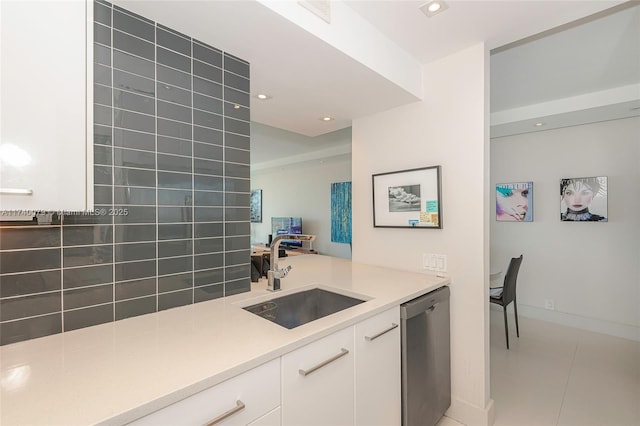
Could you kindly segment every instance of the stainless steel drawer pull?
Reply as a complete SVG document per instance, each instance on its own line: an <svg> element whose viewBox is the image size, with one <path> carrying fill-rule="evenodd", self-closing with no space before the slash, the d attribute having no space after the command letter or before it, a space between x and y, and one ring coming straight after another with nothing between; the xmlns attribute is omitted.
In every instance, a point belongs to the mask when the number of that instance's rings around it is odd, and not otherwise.
<svg viewBox="0 0 640 426"><path fill-rule="evenodd" d="M212 426L217 424L221 422L231 416L237 413L245 408L245 404L242 401L238 400L236 402L236 407L235 407L215 418L205 424L205 426Z"/></svg>
<svg viewBox="0 0 640 426"><path fill-rule="evenodd" d="M303 376L307 376L321 368L342 357L348 354L350 352L346 349L341 347L341 353L307 370L300 369L299 374Z"/></svg>
<svg viewBox="0 0 640 426"><path fill-rule="evenodd" d="M11 188L0 188L0 194L9 195L33 195L33 190L31 189Z"/></svg>
<svg viewBox="0 0 640 426"><path fill-rule="evenodd" d="M398 324L392 323L391 327L373 336L365 336L365 339L368 341L372 341L385 334L393 330L398 327Z"/></svg>

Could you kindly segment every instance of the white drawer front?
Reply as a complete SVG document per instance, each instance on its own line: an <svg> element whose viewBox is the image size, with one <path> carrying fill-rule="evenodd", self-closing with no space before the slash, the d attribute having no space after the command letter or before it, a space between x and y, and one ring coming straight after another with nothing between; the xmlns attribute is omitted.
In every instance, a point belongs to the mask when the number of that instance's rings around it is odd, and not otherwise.
<svg viewBox="0 0 640 426"><path fill-rule="evenodd" d="M232 410L236 411L215 425L246 425L266 414L280 405L280 364L278 358L253 369L222 383L148 415L132 423L136 425L204 425ZM242 409L240 404L245 405Z"/></svg>

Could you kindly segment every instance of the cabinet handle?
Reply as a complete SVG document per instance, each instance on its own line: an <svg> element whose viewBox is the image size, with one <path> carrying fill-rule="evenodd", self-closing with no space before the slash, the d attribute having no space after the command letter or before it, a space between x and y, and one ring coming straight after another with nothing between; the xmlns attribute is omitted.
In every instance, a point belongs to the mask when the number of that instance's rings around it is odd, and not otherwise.
<svg viewBox="0 0 640 426"><path fill-rule="evenodd" d="M238 400L236 402L236 407L235 407L215 418L205 424L205 426L212 426L217 424L231 416L237 413L245 408L245 404L242 401Z"/></svg>
<svg viewBox="0 0 640 426"><path fill-rule="evenodd" d="M393 330L398 327L398 324L392 323L391 327L373 336L365 336L365 339L368 341L372 341L385 334Z"/></svg>
<svg viewBox="0 0 640 426"><path fill-rule="evenodd" d="M9 195L33 195L33 190L31 189L11 188L0 188L0 194Z"/></svg>
<svg viewBox="0 0 640 426"><path fill-rule="evenodd" d="M303 376L307 376L321 368L342 357L348 354L350 352L346 349L341 347L341 353L307 370L299 369L299 374Z"/></svg>

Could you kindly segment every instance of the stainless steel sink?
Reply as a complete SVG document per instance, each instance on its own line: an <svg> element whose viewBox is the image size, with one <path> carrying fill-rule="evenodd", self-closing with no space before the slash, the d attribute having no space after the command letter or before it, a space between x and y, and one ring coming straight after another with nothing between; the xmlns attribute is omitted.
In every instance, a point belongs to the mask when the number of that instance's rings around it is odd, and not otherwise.
<svg viewBox="0 0 640 426"><path fill-rule="evenodd" d="M364 300L336 293L318 288L307 290L283 296L245 307L243 309L276 323L286 328L291 329L315 320L343 310L364 302Z"/></svg>

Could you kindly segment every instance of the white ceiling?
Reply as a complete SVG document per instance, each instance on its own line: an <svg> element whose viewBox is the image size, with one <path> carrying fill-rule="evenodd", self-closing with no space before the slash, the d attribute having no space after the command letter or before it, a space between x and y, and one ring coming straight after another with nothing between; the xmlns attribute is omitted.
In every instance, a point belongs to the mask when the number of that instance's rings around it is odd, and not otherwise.
<svg viewBox="0 0 640 426"><path fill-rule="evenodd" d="M429 95L421 93L420 66L481 42L494 49L605 10L624 3L616 0L448 1L449 8L438 16L427 18L419 9L426 1L379 0L375 1L331 1L331 23L327 23L292 1L270 1L236 0L225 1L115 0L118 5L182 32L250 62L252 96L262 91L273 97L267 102L252 98L251 115L254 122L313 137L350 126L352 119L369 115L418 100ZM634 12L587 29L568 30L566 39L538 40L492 55L492 111L500 125L509 126L534 113L521 109L534 103L550 115L570 113L557 106L545 104L569 96L577 105L580 96L598 89L615 98L612 88L623 86L640 87L638 5ZM327 114L336 119L327 123L319 119ZM571 56L563 50L570 46ZM590 109L598 103L590 102Z"/></svg>

